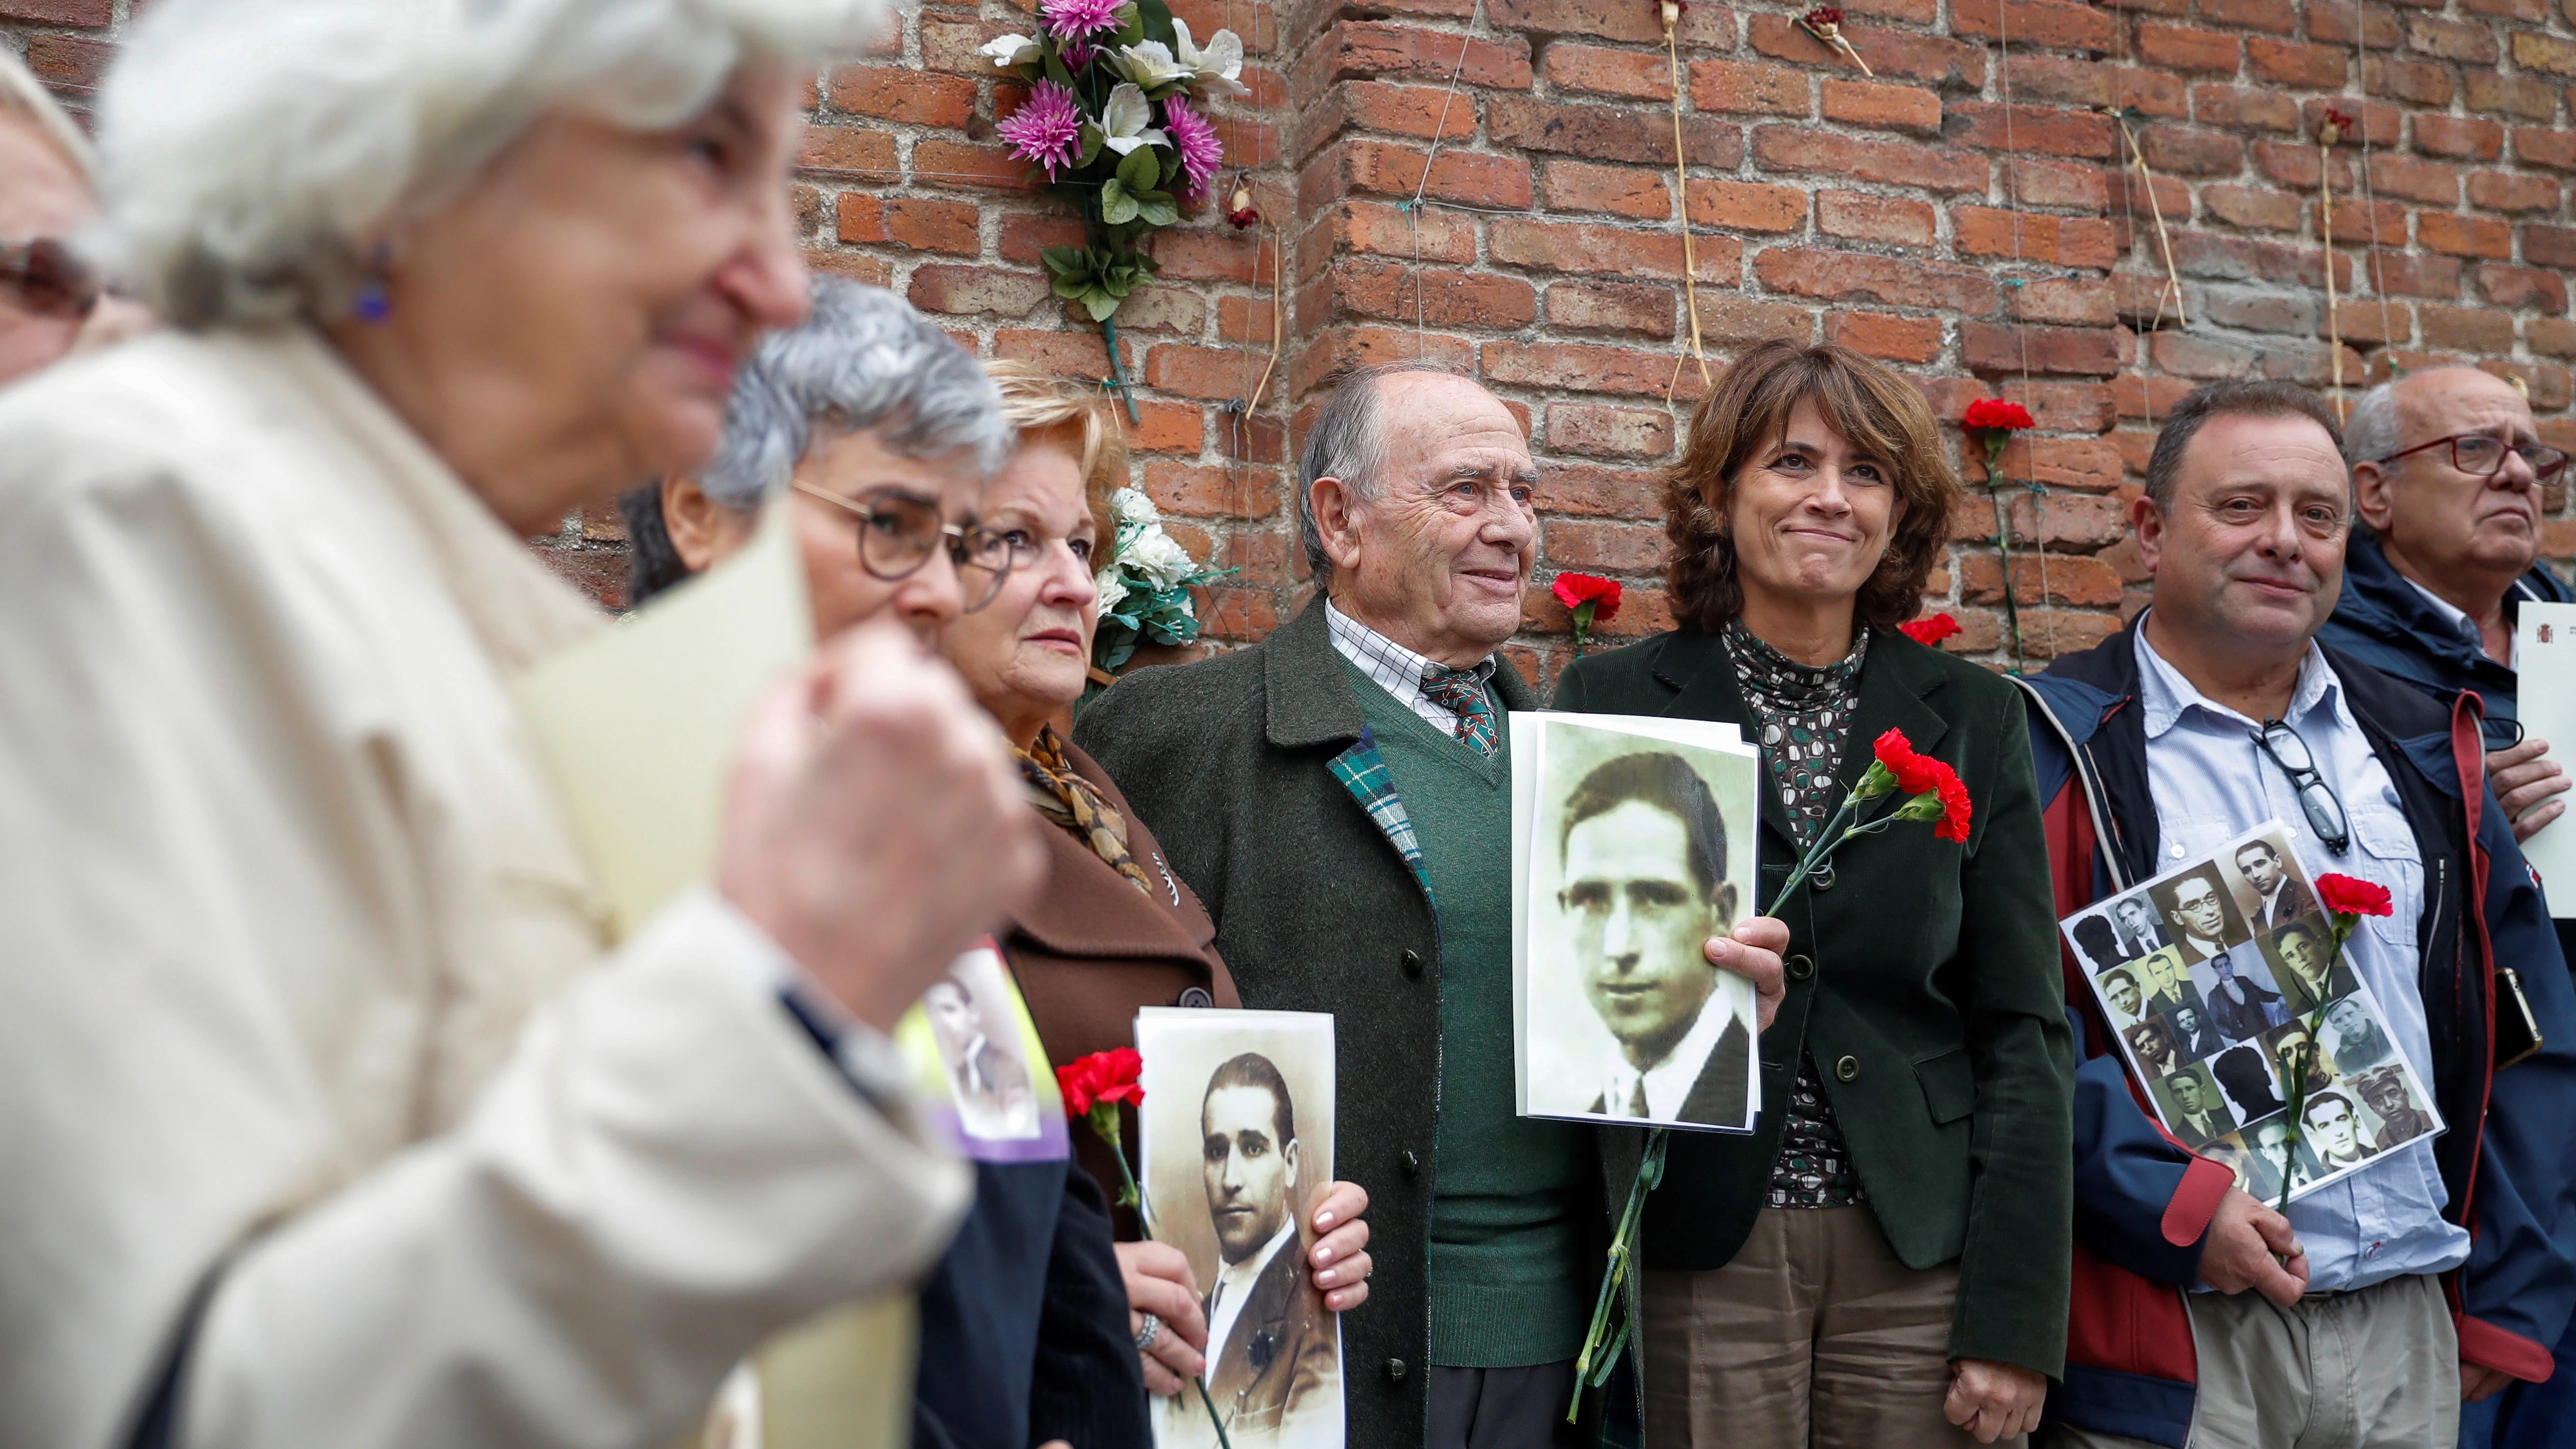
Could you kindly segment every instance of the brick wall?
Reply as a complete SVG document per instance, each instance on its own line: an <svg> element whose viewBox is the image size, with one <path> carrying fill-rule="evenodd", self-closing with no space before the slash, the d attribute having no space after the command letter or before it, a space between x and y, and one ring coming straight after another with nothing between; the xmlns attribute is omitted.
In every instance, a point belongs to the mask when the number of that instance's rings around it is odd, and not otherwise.
<svg viewBox="0 0 2576 1449"><path fill-rule="evenodd" d="M2455 358L2523 378L2551 440L2572 447L2569 294L2576 26L2547 0L1849 0L1845 28L1874 79L1797 27L1789 5L1693 3L1680 22L1686 184L1675 197L1668 60L1651 0L1389 0L1364 6L1175 0L1197 34L1230 25L1253 50L1252 98L1224 109L1225 136L1287 246L1284 280L1269 231L1238 233L1212 216L1159 240L1162 280L1121 315L1122 360L1137 383L1137 480L1236 576L1205 599L1213 642L1256 639L1304 597L1286 466L1289 425L1339 366L1420 354L1472 370L1527 418L1546 471L1540 576L1575 568L1624 577L1632 602L1608 634L1665 627L1653 480L1702 381L1686 362L1680 208L1693 224L1700 329L1715 364L1769 336L1840 340L1914 376L1946 419L1991 391L2028 403L2041 429L2004 457L2015 594L2032 658L2098 640L2140 596L2124 519L2158 417L2202 379L2260 374L2325 385L2333 372L2324 286L2331 261L2348 385ZM1028 21L1008 2L910 8L874 53L823 77L797 195L814 263L903 291L986 357L1028 357L1092 377L1106 370L1100 332L1069 319L1042 282L1035 253L1078 234L991 138L1017 95L991 80L974 47ZM0 29L75 101L103 63L130 0L0 0ZM1953 648L2005 663L1994 511L1981 489L1931 590L1968 628ZM618 565L614 519L574 520L553 544L565 566L608 587ZM1563 613L1536 589L1516 657L1536 673L1563 659ZM1258 410L1242 409L1269 354L1274 283L1287 298L1287 355ZM2361 133L2321 158L2312 129L2328 102L2359 118ZM2548 552L2576 556L2564 487L2550 491ZM2179 308L2166 284L2158 211L2181 283Z"/></svg>

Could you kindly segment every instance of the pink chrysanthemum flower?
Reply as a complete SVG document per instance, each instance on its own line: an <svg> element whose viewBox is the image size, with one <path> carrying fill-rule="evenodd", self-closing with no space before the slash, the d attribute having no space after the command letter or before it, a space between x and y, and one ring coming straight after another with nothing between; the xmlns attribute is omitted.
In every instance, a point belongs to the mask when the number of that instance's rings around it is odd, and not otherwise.
<svg viewBox="0 0 2576 1449"><path fill-rule="evenodd" d="M1195 110L1181 93L1175 93L1163 101L1166 130L1182 161L1184 189L1193 201L1205 195L1222 165L1223 145L1210 121Z"/></svg>
<svg viewBox="0 0 2576 1449"><path fill-rule="evenodd" d="M1116 31L1121 25L1117 12L1123 0L1041 0L1041 12L1053 33L1065 39L1078 39L1105 31Z"/></svg>
<svg viewBox="0 0 2576 1449"><path fill-rule="evenodd" d="M1059 44L1059 56L1069 70L1079 72L1088 67L1102 52L1084 41L1077 39L1064 39Z"/></svg>
<svg viewBox="0 0 2576 1449"><path fill-rule="evenodd" d="M1059 170L1070 167L1079 155L1083 113L1074 92L1051 81L1039 80L1020 109L997 125L997 132L1011 147L1012 156L1043 166L1052 181Z"/></svg>

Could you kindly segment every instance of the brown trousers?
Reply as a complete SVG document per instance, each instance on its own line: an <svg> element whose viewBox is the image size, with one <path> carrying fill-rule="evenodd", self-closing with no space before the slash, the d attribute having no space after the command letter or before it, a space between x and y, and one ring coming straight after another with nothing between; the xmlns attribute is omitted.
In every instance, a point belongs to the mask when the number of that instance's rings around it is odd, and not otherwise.
<svg viewBox="0 0 2576 1449"><path fill-rule="evenodd" d="M1951 1378L1947 1352L1958 1279L1955 1264L1917 1271L1897 1260L1867 1206L1818 1209L1764 1209L1746 1243L1725 1267L1708 1272L1648 1271L1643 1279L1646 1442L1651 1449L1951 1449L1977 1442L1943 1416Z"/></svg>

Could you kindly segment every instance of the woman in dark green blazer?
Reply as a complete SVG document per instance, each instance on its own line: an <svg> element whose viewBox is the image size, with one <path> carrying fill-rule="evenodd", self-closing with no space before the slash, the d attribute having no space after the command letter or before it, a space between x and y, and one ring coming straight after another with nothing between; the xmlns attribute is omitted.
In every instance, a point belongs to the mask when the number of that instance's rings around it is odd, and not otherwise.
<svg viewBox="0 0 2576 1449"><path fill-rule="evenodd" d="M1764 749L1759 909L1871 759L1871 742L1890 726L1961 773L1976 807L1964 846L1908 826L1853 840L1779 911L1792 928L1786 1000L1761 1040L1763 1111L1750 1136L1677 1132L1643 1226L1646 1436L1653 1449L1726 1445L1900 1446L2015 1441L2035 1427L2048 1380L2061 1374L2071 1250L2071 1059L2045 853L2020 694L2008 681L1904 637L1961 495L1933 416L1913 387L1846 349L1774 342L1737 361L1695 413L1689 444L1665 481L1671 602L1681 628L1569 666L1554 698L1557 709L1732 721Z"/></svg>

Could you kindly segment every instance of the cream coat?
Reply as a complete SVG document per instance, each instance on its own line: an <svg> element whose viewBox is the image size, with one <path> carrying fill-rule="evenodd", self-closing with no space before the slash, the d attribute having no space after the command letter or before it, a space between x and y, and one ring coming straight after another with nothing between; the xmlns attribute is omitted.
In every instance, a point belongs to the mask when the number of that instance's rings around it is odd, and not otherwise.
<svg viewBox="0 0 2576 1449"><path fill-rule="evenodd" d="M755 928L709 894L683 900L622 951L602 952L593 893L504 691L505 678L603 626L311 334L150 338L0 393L0 1445L100 1449L123 1442L193 1288L224 1263L189 1360L182 1441L192 1446L661 1446L682 1430L738 1357L793 1321L924 1271L963 1211L968 1177L837 1073L776 999L794 969Z"/></svg>

